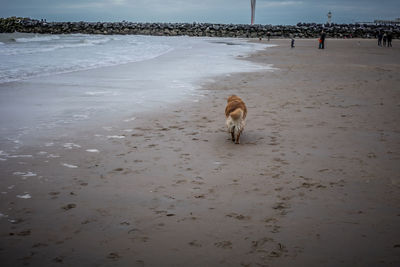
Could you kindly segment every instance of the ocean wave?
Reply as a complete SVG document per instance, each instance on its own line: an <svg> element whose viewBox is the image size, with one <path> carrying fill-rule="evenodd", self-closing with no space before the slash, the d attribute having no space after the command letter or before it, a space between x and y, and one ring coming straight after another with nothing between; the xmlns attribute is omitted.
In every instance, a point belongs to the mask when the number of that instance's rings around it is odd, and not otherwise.
<svg viewBox="0 0 400 267"><path fill-rule="evenodd" d="M14 41L20 43L37 42L42 42L56 40L60 39L60 37L56 35L52 36L38 36L30 37L24 38L26 37L17 38L13 38Z"/></svg>
<svg viewBox="0 0 400 267"><path fill-rule="evenodd" d="M57 74L67 73L75 71L79 71L111 66L153 59L173 50L173 48L166 45L149 45L144 49L136 50L128 49L121 47L118 49L111 52L107 49L103 51L95 51L96 56L85 58L76 54L70 58L61 60L59 55L53 58L59 65L54 64L40 60L34 67L30 67L23 65L16 65L12 68L7 69L3 69L0 62L0 83L4 83ZM82 44L59 45L59 46L40 50L46 52L66 47L91 46L94 44L80 43ZM24 53L28 53L36 55L38 58L43 57L38 55L38 49L29 51L25 50ZM22 54L14 50L14 54L18 56ZM30 55L25 55L23 57L29 56Z"/></svg>
<svg viewBox="0 0 400 267"><path fill-rule="evenodd" d="M67 35L61 35L51 36L53 41L33 42L20 43L14 42L0 46L0 83L3 83L51 75L98 68L148 60L155 58L170 52L175 49L175 44L174 39L170 39L158 38L138 36L120 36L76 35ZM40 37L34 36L23 36L26 39L37 39ZM22 36L13 36L16 39ZM43 41L47 36L42 36ZM183 45L178 41L179 46Z"/></svg>
<svg viewBox="0 0 400 267"><path fill-rule="evenodd" d="M81 41L81 42L85 44L92 45L104 44L112 40L110 39L112 38L104 38L100 39L85 39Z"/></svg>
<svg viewBox="0 0 400 267"><path fill-rule="evenodd" d="M95 45L104 43L106 42L83 42L83 41L79 43L61 44L57 44L30 48L22 47L24 48L14 47L9 47L5 49L0 50L0 55L10 56L11 55L33 54L50 52L62 49L84 47L95 46Z"/></svg>

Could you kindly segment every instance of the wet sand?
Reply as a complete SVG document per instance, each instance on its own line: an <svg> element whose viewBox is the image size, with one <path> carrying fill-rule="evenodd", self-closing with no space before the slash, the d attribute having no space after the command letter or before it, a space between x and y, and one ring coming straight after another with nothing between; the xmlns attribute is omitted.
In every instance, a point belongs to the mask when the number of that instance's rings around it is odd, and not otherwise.
<svg viewBox="0 0 400 267"><path fill-rule="evenodd" d="M203 86L192 99L188 98L177 105L108 122L98 129L80 127L74 134L66 134L25 149L18 155L0 156L1 190L0 201L0 259L3 266L233 266L399 266L400 259L400 50L396 41L391 49L377 47L375 40L327 40L326 50L318 50L316 40L296 40L294 49L290 49L290 40L271 40L278 46L253 55L250 60L272 64L277 70L225 76ZM227 96L234 93L243 98L248 106L247 124L240 145L233 144L224 126L224 110Z"/></svg>

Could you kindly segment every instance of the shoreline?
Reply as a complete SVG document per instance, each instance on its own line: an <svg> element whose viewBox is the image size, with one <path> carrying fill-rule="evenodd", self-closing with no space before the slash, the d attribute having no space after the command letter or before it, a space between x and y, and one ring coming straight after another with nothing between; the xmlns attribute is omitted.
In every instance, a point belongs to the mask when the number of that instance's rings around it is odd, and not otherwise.
<svg viewBox="0 0 400 267"><path fill-rule="evenodd" d="M25 264L51 266L57 263L108 266L123 265L152 266L217 266L260 265L279 266L336 266L340 265L363 266L394 266L400 262L398 254L399 237L400 171L397 163L400 158L400 135L399 52L396 41L392 50L376 48L375 41L358 42L350 40L328 42L325 51L318 50L315 40L297 41L293 50L287 40L272 40L279 45L251 56L251 60L270 63L279 70L272 72L239 73L221 77L203 86L197 93L205 96L197 102L186 100L171 108L146 114L131 121L119 123L95 132L82 130L77 136L59 137L52 145L26 149L34 156L1 162L2 183L1 208L0 228L2 237L0 257L6 265L21 266ZM248 108L247 124L239 145L232 144L224 126L224 110L227 96L234 93L242 97ZM96 148L100 152L86 152Z"/></svg>
<svg viewBox="0 0 400 267"><path fill-rule="evenodd" d="M161 37L161 39L145 39L146 42L154 41L169 47L165 53L152 58L128 63L81 70L72 71L65 73L44 73L48 76L34 77L30 79L0 84L1 111L3 115L0 121L3 126L0 130L2 149L10 153L4 146L6 142L8 147L15 145L19 147L25 143L34 145L34 137L46 135L50 138L54 136L70 132L77 128L100 127L107 126L108 121L125 120L134 116L130 113L140 113L164 108L179 103L180 99L189 97L194 101L198 101L202 96L195 90L204 82L211 81L219 75L226 75L240 71L249 71L268 68L268 66L237 60L236 55L244 55L260 49L264 45L254 44L249 44L244 40L222 40L218 38L189 38L185 37L171 38ZM143 40L139 38L133 40L138 42Z"/></svg>

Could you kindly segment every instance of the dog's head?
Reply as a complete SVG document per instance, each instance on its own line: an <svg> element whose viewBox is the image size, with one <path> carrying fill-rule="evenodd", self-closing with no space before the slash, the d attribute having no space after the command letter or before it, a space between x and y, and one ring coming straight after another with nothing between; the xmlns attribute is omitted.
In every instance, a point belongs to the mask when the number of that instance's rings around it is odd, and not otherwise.
<svg viewBox="0 0 400 267"><path fill-rule="evenodd" d="M233 101L237 100L241 101L241 98L235 95L230 95L232 96L228 97L227 101L228 103Z"/></svg>

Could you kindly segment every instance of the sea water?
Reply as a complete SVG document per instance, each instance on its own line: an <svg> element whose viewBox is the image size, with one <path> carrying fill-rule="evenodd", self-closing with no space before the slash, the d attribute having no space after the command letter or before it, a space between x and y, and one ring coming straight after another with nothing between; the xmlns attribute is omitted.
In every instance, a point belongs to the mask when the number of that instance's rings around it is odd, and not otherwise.
<svg viewBox="0 0 400 267"><path fill-rule="evenodd" d="M128 35L96 35L76 34L42 35L14 33L0 35L0 145L0 149L11 144L17 149L24 145L29 138L47 133L52 129L62 128L66 125L73 129L83 122L87 124L96 119L118 118L128 120L136 112L161 108L167 103L177 103L185 97L189 96L196 102L201 95L196 90L205 82L211 81L213 77L238 72L246 72L270 69L270 65L262 65L238 59L258 50L265 49L267 45L259 43L251 43L241 39L219 38L171 37Z"/></svg>
<svg viewBox="0 0 400 267"><path fill-rule="evenodd" d="M157 38L142 36L114 36L75 34L53 35L43 35L21 34L16 33L14 34L0 34L0 83L27 79L35 77L95 68L151 59L169 52L174 46L173 42L164 38Z"/></svg>

